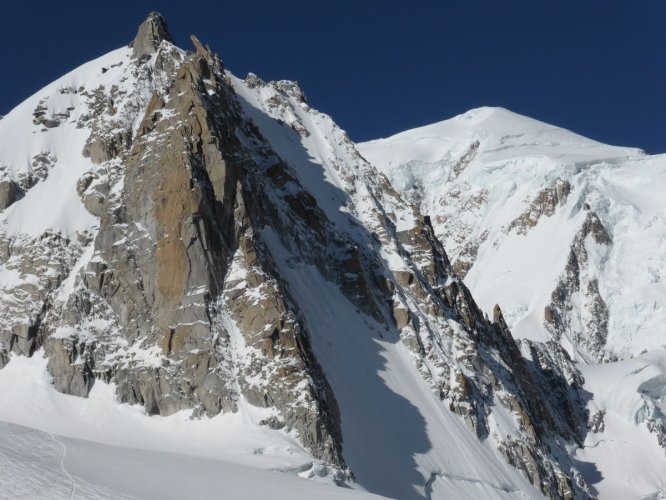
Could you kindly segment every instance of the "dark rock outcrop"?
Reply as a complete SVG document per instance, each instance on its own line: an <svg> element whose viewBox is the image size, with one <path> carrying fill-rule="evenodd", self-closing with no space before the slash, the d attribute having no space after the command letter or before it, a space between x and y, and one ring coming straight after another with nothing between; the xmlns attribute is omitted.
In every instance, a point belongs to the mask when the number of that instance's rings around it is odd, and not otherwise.
<svg viewBox="0 0 666 500"><path fill-rule="evenodd" d="M598 278L589 270L586 240L606 249L611 243L611 239L595 212L587 211L585 220L572 242L565 270L551 296L551 302L544 310L544 324L558 342L563 335L568 336L574 346L578 346L578 353L583 359L599 361L607 360L609 356L605 349L606 338L608 334L609 311L599 291ZM583 302L584 308L578 308L574 301Z"/></svg>
<svg viewBox="0 0 666 500"><path fill-rule="evenodd" d="M529 229L535 226L543 216L550 217L554 214L557 208L563 206L566 202L571 191L572 187L569 181L564 179L559 178L550 186L540 191L530 203L529 208L508 226L507 231L515 230L519 234L526 234Z"/></svg>
<svg viewBox="0 0 666 500"><path fill-rule="evenodd" d="M9 179L0 181L0 211L4 210L14 203L20 193L20 191L16 183Z"/></svg>

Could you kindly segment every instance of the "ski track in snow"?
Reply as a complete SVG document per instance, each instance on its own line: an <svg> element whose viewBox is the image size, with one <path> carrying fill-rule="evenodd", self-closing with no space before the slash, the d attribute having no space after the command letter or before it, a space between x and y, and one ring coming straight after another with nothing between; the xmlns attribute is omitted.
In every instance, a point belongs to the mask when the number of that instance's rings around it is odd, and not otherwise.
<svg viewBox="0 0 666 500"><path fill-rule="evenodd" d="M272 498L279 500L309 500L315 498L333 500L382 498L371 494L323 484L282 473L257 469L218 461L175 454L104 445L99 443L66 438L16 425L0 422L0 498L8 500L26 499L31 500L77 499L94 500L181 500L187 498L219 498L261 500Z"/></svg>
<svg viewBox="0 0 666 500"><path fill-rule="evenodd" d="M59 465L61 469L70 482L71 484L70 496L70 500L74 499L76 493L77 485L75 480L68 470L65 464L65 460L67 455L67 448L64 442L58 438L54 433L48 433L49 437L61 448L61 453L59 459Z"/></svg>

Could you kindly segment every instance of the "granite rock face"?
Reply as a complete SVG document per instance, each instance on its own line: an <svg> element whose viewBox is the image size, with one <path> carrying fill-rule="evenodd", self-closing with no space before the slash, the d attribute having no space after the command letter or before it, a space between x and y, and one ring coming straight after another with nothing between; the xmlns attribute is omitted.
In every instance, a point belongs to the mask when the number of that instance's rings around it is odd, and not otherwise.
<svg viewBox="0 0 666 500"><path fill-rule="evenodd" d="M345 437L331 372L324 369L315 340L321 330L302 298L302 270L317 274L355 309L362 334L405 344L415 368L428 384L435 404L458 415L480 440L490 440L501 455L543 493L552 498L588 497L590 493L566 450L579 445L588 429L581 376L559 345L515 342L498 307L492 320L483 315L447 257L430 220L394 190L390 183L360 156L347 136L326 116L310 108L300 87L294 82L264 82L252 74L244 82L226 72L220 59L193 36L194 51L187 53L173 46L163 17L153 12L142 25L125 59L117 63L118 81L75 91L83 109L71 110L74 125L89 132L80 148L91 167L77 178L72 193L94 221L88 231L78 231L76 242L56 232L33 238L5 235L0 241L1 263L16 270L19 277L3 303L17 320L0 330L0 367L7 363L9 352L30 356L43 347L56 390L86 398L96 381L114 382L119 402L142 405L149 415L168 415L191 408L195 417L238 411L239 400L272 411L264 425L293 432L314 457L345 471ZM312 145L323 136L327 172L325 180ZM473 143L457 164L456 175L460 175L479 150ZM556 203L568 190L560 188L544 197L545 205ZM499 410L512 427L504 429L491 423ZM57 164L57 158L44 152L43 163ZM43 103L40 118L51 110Z"/></svg>
<svg viewBox="0 0 666 500"><path fill-rule="evenodd" d="M509 224L507 231L514 231L519 234L525 234L532 228L538 224L539 220L543 217L552 217L558 207L564 206L571 191L571 185L569 181L559 178L552 185L538 192L530 204L527 210Z"/></svg>
<svg viewBox="0 0 666 500"><path fill-rule="evenodd" d="M69 298L61 312L56 334L49 337L45 348L56 387L68 393L85 396L96 378L115 381L119 401L143 405L148 413L166 415L193 407L197 416L236 411L239 396L254 405L282 410L274 424L296 429L303 443L317 456L340 467L343 463L335 400L310 349L307 338L272 269L270 260L253 236L255 225L265 224L262 188L252 177L250 153L236 136L244 127L233 91L226 82L221 62L195 39L196 52L184 60L162 93L153 93L131 144L117 150L118 143L98 141L95 128L89 142L100 146L102 164L106 158L120 158L123 163L123 179L110 172L102 183L94 173L82 179L77 188L87 209L101 220L94 246L94 259L80 272L80 286ZM153 14L141 28L133 45L136 51L147 31L155 34ZM236 357L246 347L253 349L247 357ZM247 276L248 287L239 287L241 276ZM92 342L82 339L83 325ZM143 353L137 360L127 350Z"/></svg>

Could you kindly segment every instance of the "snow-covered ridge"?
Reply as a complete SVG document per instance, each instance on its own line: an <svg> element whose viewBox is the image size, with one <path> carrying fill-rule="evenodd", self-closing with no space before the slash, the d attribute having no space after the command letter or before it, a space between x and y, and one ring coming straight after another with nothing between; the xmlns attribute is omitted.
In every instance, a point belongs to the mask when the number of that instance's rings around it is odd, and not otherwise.
<svg viewBox="0 0 666 500"><path fill-rule="evenodd" d="M411 161L423 163L436 163L449 155L455 156L455 151L475 141L484 142L483 154L487 163L522 156L532 156L562 159L561 163L571 163L588 158L594 160L640 156L643 152L639 149L610 146L595 141L561 128L497 107L483 107L474 109L450 119L399 133L386 139L380 139L358 144L359 150L368 156L381 169L396 168Z"/></svg>

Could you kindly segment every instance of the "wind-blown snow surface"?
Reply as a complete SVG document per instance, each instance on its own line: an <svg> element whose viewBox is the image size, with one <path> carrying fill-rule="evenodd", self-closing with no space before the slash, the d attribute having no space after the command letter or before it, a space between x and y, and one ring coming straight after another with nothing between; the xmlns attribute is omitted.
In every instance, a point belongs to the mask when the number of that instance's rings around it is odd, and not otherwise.
<svg viewBox="0 0 666 500"><path fill-rule="evenodd" d="M544 324L544 309L551 301L551 295L566 266L572 242L589 211L596 213L612 240L610 248L588 247L590 276L598 280L599 291L608 309L608 330L605 346L608 356L628 357L666 345L663 326L666 321L666 283L662 277L666 254L666 199L663 194L666 183L666 156L648 156L639 150L604 145L562 129L498 108L479 108L446 121L401 133L391 137L357 145L360 152L388 177L396 189L407 193L433 220L433 224L451 259L473 263L464 277L478 304L489 313L498 302L513 333L517 337L545 340L551 338ZM534 209L531 205L543 190L555 185L559 180L571 183L571 194L549 215L535 216L536 225L516 228L515 220ZM576 342L565 335L562 343L573 355L585 358L587 353L578 353ZM580 306L578 321L586 320Z"/></svg>
<svg viewBox="0 0 666 500"><path fill-rule="evenodd" d="M22 498L42 500L83 498L93 500L111 499L136 500L143 499L225 498L257 500L273 499L282 500L309 500L315 498L329 500L378 499L383 497L299 479L295 476L257 469L211 459L204 459L172 453L165 453L108 445L68 438L16 425L0 423L0 498L11 500Z"/></svg>

